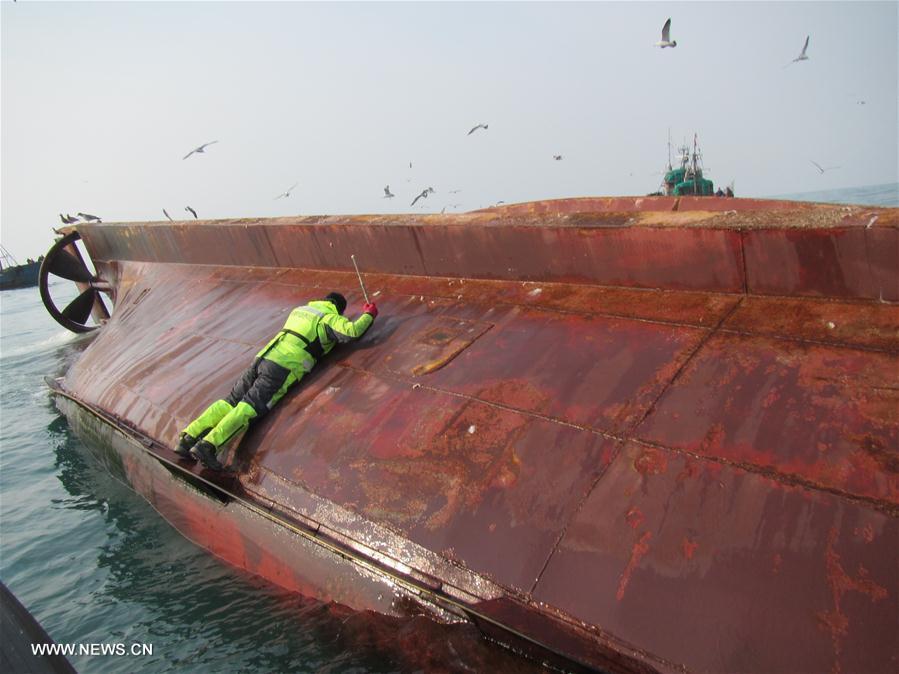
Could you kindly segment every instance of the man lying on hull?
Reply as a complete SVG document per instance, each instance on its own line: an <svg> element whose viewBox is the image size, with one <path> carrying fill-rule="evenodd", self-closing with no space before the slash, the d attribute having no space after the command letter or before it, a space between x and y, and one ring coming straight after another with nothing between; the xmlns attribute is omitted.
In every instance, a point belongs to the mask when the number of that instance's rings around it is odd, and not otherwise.
<svg viewBox="0 0 899 674"><path fill-rule="evenodd" d="M262 416L276 405L291 387L313 368L316 362L332 350L337 343L348 342L361 337L372 324L379 311L374 303L365 303L362 308L363 313L357 320L351 321L341 315L346 307L346 299L340 293L331 292L324 298L292 310L284 326L258 354L252 364L237 381L226 399L214 402L182 432L174 451L180 458L190 461L198 460L208 468L221 471L224 467L219 458L227 443L244 432L252 420Z"/></svg>

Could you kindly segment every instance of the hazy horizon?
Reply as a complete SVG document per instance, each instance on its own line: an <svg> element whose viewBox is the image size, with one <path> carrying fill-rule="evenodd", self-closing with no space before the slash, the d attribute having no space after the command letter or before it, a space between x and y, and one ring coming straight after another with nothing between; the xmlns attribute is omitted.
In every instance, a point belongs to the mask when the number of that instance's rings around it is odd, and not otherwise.
<svg viewBox="0 0 899 674"><path fill-rule="evenodd" d="M590 195L645 194L657 188L667 159L668 129L675 145L698 135L709 177L722 187L734 180L737 196L765 196L897 183L897 4L893 2L707 3L280 3L214 2L64 3L2 1L2 99L0 103L0 242L21 261L49 249L61 213L92 212L107 221L164 220L163 207L176 219L190 218L188 204L203 218L266 217L282 215L464 211L497 203ZM676 49L654 47L668 16ZM809 34L808 60L789 64ZM410 208L413 197L431 185L436 191ZM212 141L206 152L182 159L192 148ZM298 182L289 198L274 198ZM382 198L387 184L396 198ZM480 122L490 126L467 135Z"/></svg>

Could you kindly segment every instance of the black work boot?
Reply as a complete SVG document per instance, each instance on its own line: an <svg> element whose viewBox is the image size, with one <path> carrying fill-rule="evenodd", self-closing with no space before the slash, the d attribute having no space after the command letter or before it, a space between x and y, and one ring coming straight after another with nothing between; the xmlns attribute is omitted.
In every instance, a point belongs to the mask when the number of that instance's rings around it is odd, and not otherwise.
<svg viewBox="0 0 899 674"><path fill-rule="evenodd" d="M214 445L205 440L200 440L189 452L202 463L202 465L212 470L221 471L225 467L217 460L217 451Z"/></svg>
<svg viewBox="0 0 899 674"><path fill-rule="evenodd" d="M179 458L193 462L197 459L190 453L190 449L198 442L198 439L184 432L182 432L179 438L179 442L173 451Z"/></svg>

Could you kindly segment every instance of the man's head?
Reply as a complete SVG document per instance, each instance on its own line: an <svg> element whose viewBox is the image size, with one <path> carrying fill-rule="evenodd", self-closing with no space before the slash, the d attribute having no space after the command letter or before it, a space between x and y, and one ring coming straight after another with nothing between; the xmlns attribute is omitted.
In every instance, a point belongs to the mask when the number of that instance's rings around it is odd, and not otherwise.
<svg viewBox="0 0 899 674"><path fill-rule="evenodd" d="M331 292L325 296L324 300L330 302L334 304L336 308L338 313L342 315L346 307L347 303L345 298L342 294L335 292Z"/></svg>

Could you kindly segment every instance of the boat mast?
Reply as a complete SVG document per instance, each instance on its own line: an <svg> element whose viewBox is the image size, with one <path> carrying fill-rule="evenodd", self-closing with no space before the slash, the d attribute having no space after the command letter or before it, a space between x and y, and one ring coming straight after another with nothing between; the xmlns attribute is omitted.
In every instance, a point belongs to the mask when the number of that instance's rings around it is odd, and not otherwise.
<svg viewBox="0 0 899 674"><path fill-rule="evenodd" d="M668 157L667 170L670 172L672 169L672 163L671 150L672 146L671 144L670 125L668 128Z"/></svg>
<svg viewBox="0 0 899 674"><path fill-rule="evenodd" d="M693 194L696 195L697 193L697 167L698 169L697 160L697 135L694 131L693 151L692 156L693 187Z"/></svg>
<svg viewBox="0 0 899 674"><path fill-rule="evenodd" d="M0 245L0 270L7 268L18 266L18 264L14 257L12 256L6 248Z"/></svg>

